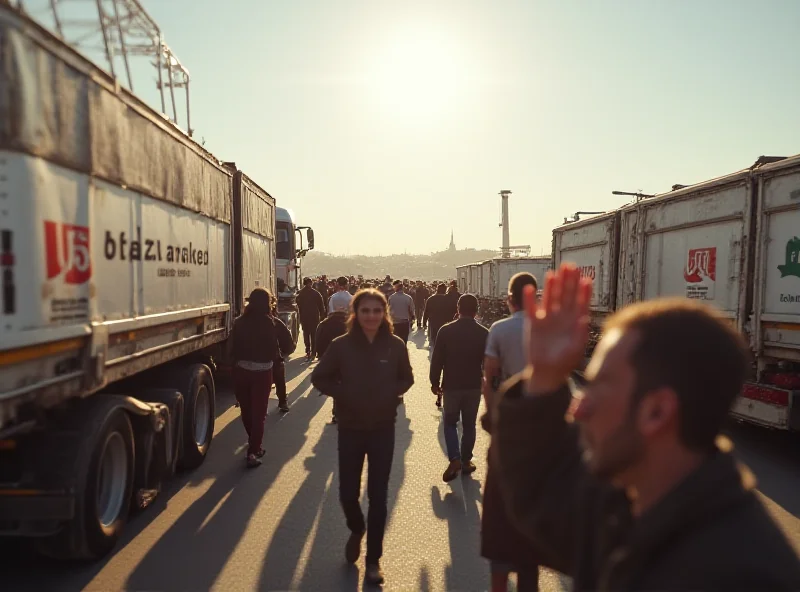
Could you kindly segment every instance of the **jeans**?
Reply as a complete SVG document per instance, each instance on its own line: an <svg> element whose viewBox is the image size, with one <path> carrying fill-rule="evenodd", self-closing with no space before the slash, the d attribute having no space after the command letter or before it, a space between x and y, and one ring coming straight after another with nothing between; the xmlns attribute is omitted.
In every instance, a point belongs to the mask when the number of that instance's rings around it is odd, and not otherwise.
<svg viewBox="0 0 800 592"><path fill-rule="evenodd" d="M394 334L402 339L407 343L408 341L410 329L410 321L399 321L394 324Z"/></svg>
<svg viewBox="0 0 800 592"><path fill-rule="evenodd" d="M444 390L444 434L449 460L461 460L465 462L471 461L476 438L476 425L481 396L480 388L461 390ZM462 436L460 448L459 444L457 426L460 418L462 422Z"/></svg>
<svg viewBox="0 0 800 592"><path fill-rule="evenodd" d="M248 454L255 454L261 450L268 403L272 382L272 369L265 371L254 371L246 370L237 366L233 371L235 396L240 406L241 418L248 436Z"/></svg>
<svg viewBox="0 0 800 592"><path fill-rule="evenodd" d="M366 564L378 564L383 552L383 541L388 512L388 485L393 456L395 439L395 427L393 423L388 426L372 430L338 429L339 487L340 500L349 530L353 533L367 532L367 543ZM361 478L365 456L368 461L368 479L367 490L369 501L368 516L366 526L359 501L361 486Z"/></svg>

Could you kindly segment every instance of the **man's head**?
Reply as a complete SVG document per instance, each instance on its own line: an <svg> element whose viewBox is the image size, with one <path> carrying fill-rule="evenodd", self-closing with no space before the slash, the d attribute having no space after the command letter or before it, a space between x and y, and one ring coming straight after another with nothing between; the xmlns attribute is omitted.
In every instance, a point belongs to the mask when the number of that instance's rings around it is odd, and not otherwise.
<svg viewBox="0 0 800 592"><path fill-rule="evenodd" d="M599 477L626 484L639 468L657 468L692 453L703 456L714 450L716 437L733 401L741 390L749 363L749 354L742 338L725 318L709 307L688 299L661 299L628 306L607 321L602 338L587 369L583 396L574 411L575 420L579 422L586 459L592 472Z"/></svg>
<svg viewBox="0 0 800 592"><path fill-rule="evenodd" d="M446 285L443 282L441 285L440 283L437 287L436 293L439 294L445 294L447 289Z"/></svg>
<svg viewBox="0 0 800 592"><path fill-rule="evenodd" d="M342 276L338 278L337 279L337 285L340 290L345 290L348 288L349 282L347 278L343 276Z"/></svg>
<svg viewBox="0 0 800 592"><path fill-rule="evenodd" d="M305 279L304 277L303 284L305 286L311 286L312 284L313 283L311 278L310 277L306 277Z"/></svg>
<svg viewBox="0 0 800 592"><path fill-rule="evenodd" d="M402 292L404 287L402 281L396 279L393 283L393 287L396 292Z"/></svg>
<svg viewBox="0 0 800 592"><path fill-rule="evenodd" d="M468 294L463 294L458 300L457 306L458 308L458 314L462 317L474 318L477 314L478 308L478 300L474 295Z"/></svg>
<svg viewBox="0 0 800 592"><path fill-rule="evenodd" d="M523 309L523 293L526 286L531 285L533 286L534 291L538 290L538 285L535 276L527 272L521 272L514 275L509 282L508 291L508 304L512 313Z"/></svg>

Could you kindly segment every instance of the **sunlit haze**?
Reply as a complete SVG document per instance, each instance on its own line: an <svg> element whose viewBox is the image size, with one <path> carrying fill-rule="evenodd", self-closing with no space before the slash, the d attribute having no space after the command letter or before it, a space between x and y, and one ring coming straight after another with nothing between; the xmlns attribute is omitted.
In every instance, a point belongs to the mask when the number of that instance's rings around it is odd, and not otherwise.
<svg viewBox="0 0 800 592"><path fill-rule="evenodd" d="M800 78L793 69L800 52L800 1L779 0L756 3L737 0L469 1L318 0L284 1L143 0L173 50L192 74L192 121L196 138L221 160L232 160L315 230L318 250L336 254L426 253L447 248L452 228L458 248L499 248L499 190L511 189L511 244L531 244L533 255L550 251L551 229L577 210L609 210L625 202L611 190L662 192L675 183L694 183L750 166L759 155L790 155L798 152ZM137 91L156 107L155 90L141 85Z"/></svg>

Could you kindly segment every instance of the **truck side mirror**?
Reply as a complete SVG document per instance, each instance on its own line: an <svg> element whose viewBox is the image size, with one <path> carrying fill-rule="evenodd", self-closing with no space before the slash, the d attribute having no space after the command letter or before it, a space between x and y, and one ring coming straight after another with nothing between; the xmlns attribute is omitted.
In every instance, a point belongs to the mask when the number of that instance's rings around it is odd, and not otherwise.
<svg viewBox="0 0 800 592"><path fill-rule="evenodd" d="M307 231L308 250L313 250L314 248L314 232L312 228L308 228Z"/></svg>

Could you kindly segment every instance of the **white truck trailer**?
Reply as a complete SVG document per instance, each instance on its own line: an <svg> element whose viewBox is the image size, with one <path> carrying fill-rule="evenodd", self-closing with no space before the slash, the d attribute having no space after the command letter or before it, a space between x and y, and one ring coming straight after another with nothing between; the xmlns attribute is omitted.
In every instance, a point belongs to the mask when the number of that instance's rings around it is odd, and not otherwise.
<svg viewBox="0 0 800 592"><path fill-rule="evenodd" d="M599 329L606 314L631 303L671 295L704 300L718 308L747 339L751 347L754 361L751 378L732 408L732 416L744 421L781 430L800 431L800 247L800 169L800 155L787 159L763 157L748 169L649 198L592 219L562 226L554 230L554 261L557 266L563 261L574 261L585 274L596 279L591 308Z"/></svg>
<svg viewBox="0 0 800 592"><path fill-rule="evenodd" d="M275 291L274 200L232 165L225 165L82 56L18 12L0 3L0 376L0 535L36 537L43 552L63 557L94 558L107 554L119 538L132 505L145 507L177 467L194 468L203 462L212 440L215 416L215 359L223 358L232 324L252 286L264 286Z"/></svg>

